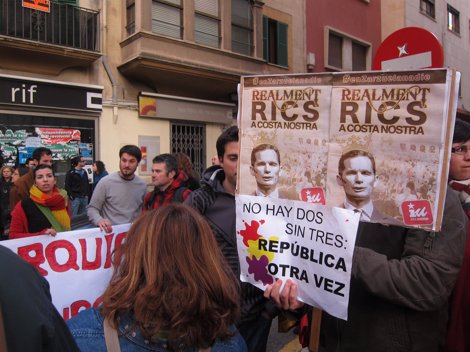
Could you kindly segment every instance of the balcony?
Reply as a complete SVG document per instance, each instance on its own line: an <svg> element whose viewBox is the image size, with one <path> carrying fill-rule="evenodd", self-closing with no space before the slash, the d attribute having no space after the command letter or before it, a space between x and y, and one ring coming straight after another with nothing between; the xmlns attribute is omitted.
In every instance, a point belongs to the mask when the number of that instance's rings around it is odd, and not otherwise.
<svg viewBox="0 0 470 352"><path fill-rule="evenodd" d="M162 4L157 1L135 0L135 6L126 8L127 24L120 43L121 51L121 63L117 65L120 73L130 80L140 82L161 94L174 95L224 102L233 102L241 75L271 73L286 74L286 69L267 64L263 57L262 7L264 3L260 1L249 1L253 15L252 34L233 30L230 1L225 2L221 9L217 24L219 28L215 37L213 28L198 27L198 13L193 9L172 7L170 13L175 17L167 18L157 11ZM235 39L250 37L250 41L242 40L242 47L234 45ZM115 28L115 32L124 29Z"/></svg>
<svg viewBox="0 0 470 352"><path fill-rule="evenodd" d="M51 74L58 73L67 67L82 66L87 66L100 57L99 38L99 12L70 5L50 2L50 13L23 7L21 0L0 0L0 48L3 58L2 67L13 69L42 72Z"/></svg>

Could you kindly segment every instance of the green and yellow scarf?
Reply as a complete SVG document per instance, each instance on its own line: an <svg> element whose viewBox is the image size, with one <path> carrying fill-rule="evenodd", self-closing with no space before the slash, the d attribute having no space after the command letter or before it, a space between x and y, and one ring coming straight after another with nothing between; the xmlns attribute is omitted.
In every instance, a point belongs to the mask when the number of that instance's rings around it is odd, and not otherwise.
<svg viewBox="0 0 470 352"><path fill-rule="evenodd" d="M37 185L33 185L30 190L30 197L49 220L56 231L60 232L65 231L69 231L71 228L71 221L67 209L67 205L68 199L67 194L64 190L60 190L55 185L51 195L44 193L35 186ZM49 215L52 214L52 217Z"/></svg>

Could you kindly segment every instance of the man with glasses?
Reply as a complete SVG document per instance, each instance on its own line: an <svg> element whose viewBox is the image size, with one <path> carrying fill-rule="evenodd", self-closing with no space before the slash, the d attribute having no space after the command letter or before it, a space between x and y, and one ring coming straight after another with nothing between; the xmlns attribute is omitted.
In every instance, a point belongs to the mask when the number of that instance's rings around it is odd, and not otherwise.
<svg viewBox="0 0 470 352"><path fill-rule="evenodd" d="M468 229L468 222L463 212L456 193L448 187L447 191L441 231L437 233L416 228L408 228L397 226L386 226L379 223L360 222L357 234L352 265L347 321L340 320L323 311L320 332L320 350L325 352L342 351L442 351L447 333L448 351L469 351L469 345L463 345L464 338L468 339L470 313L468 295L469 289L468 246L463 269L467 263L466 279L459 283L463 275L462 262ZM453 153L451 158L450 177L470 184L470 154L465 152L465 146L470 147L470 125L466 137L461 139L454 136ZM274 300L278 306L286 310L297 309L305 305L297 299L297 284L290 279L284 284L280 279L266 288L265 297ZM354 198L366 199L375 177L375 169L370 158L364 156L358 166L346 161L345 171L339 172L345 180L349 170L359 170L368 176L356 185L351 182ZM448 324L449 298L458 277L451 313L451 324ZM456 133L463 130L456 124Z"/></svg>
<svg viewBox="0 0 470 352"><path fill-rule="evenodd" d="M90 188L86 170L84 169L85 163L83 156L76 156L71 159L71 170L67 172L65 182L65 189L69 195L70 201L71 216L76 217L86 213L86 208L88 203L88 199Z"/></svg>
<svg viewBox="0 0 470 352"><path fill-rule="evenodd" d="M470 337L468 333L470 330L470 303L468 297L470 290L470 241L467 236L464 260L456 284L454 288L450 305L450 315L447 334L446 351L464 352L470 350ZM457 191L465 214L470 218L470 124L461 120L456 120L454 131L449 176L449 183L452 188Z"/></svg>

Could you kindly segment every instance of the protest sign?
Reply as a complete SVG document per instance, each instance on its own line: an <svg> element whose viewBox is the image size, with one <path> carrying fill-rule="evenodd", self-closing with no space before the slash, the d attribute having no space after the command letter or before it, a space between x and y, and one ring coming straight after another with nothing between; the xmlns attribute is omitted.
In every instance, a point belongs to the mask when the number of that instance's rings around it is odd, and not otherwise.
<svg viewBox="0 0 470 352"><path fill-rule="evenodd" d="M253 148L260 145L270 145L278 151L280 158L281 171L275 176L280 198L296 200L302 200L313 203L324 203L325 197L328 144L331 85L332 76L328 74L316 75L266 76L243 77L242 81L239 107L240 115L240 155L238 188L239 194L254 194L257 187L256 179L252 176L251 162Z"/></svg>
<svg viewBox="0 0 470 352"><path fill-rule="evenodd" d="M340 73L334 75L331 99L327 192L327 205L343 205L344 199L348 197L347 182L343 182L342 187L338 187L339 161L341 156L356 150L366 151L375 164L371 200L376 218L373 222L396 224L438 231L441 225L447 180L450 151L456 108L459 76L454 70L432 70L354 73Z"/></svg>
<svg viewBox="0 0 470 352"><path fill-rule="evenodd" d="M360 220L440 231L443 212L460 74L453 69L428 69L428 70L258 76L243 76L239 89L239 107L240 147L237 186L237 234L241 267L241 279L262 288L277 278L293 278L301 287L299 297L308 303L321 308L338 317L345 319L349 292L350 266L358 219L353 220L351 210L359 213ZM339 234L349 242L344 247L326 246L318 241L301 239L296 231L308 230L312 225L310 220L291 218L295 208L324 214L321 230ZM315 267L303 266L308 260L292 252L292 248L303 248L305 254L322 252L344 260L346 270L342 271L342 266L331 268L315 263ZM335 284L338 291L345 296L335 294Z"/></svg>
<svg viewBox="0 0 470 352"><path fill-rule="evenodd" d="M321 308L330 314L342 319L347 319L347 309L349 297L349 286L354 245L360 215L348 210L312 204L305 202L244 195L236 196L237 208L236 226L237 232L237 243L240 261L242 281L249 282L263 290L277 279L293 278L298 283L298 298L310 305Z"/></svg>
<svg viewBox="0 0 470 352"><path fill-rule="evenodd" d="M2 245L8 248L35 267L49 282L52 299L54 305L65 320L78 314L81 310L99 305L101 301L101 297L112 275L112 253L114 249L122 244L131 224L113 226L113 230L110 234L102 232L99 228L58 233L55 237L45 235L22 238L13 240L3 241Z"/></svg>
<svg viewBox="0 0 470 352"><path fill-rule="evenodd" d="M270 189L270 196L275 197L356 209L362 212L361 220L439 231L441 227L452 135L457 103L457 89L461 75L452 69L431 69L414 71L360 72L279 76L252 76L242 77L239 96L240 158L238 177L238 195L263 195L263 188ZM254 166L257 148L269 148L278 154L278 169L270 175L262 176ZM355 166L340 167L340 157L355 150L363 151L361 163L367 158L361 172ZM356 181L355 186L342 172L343 168L360 176L366 168L369 180ZM357 195L369 197L360 205L353 203L352 199Z"/></svg>

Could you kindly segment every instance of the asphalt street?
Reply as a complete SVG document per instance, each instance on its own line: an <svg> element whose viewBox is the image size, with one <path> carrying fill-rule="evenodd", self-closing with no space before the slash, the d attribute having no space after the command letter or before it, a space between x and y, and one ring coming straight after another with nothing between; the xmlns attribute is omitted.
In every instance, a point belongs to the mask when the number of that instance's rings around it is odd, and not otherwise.
<svg viewBox="0 0 470 352"><path fill-rule="evenodd" d="M277 318L273 320L270 332L267 348L267 352L298 352L302 351L301 346L298 341L298 335L294 334L292 330L286 333L279 333L277 330L278 325Z"/></svg>

